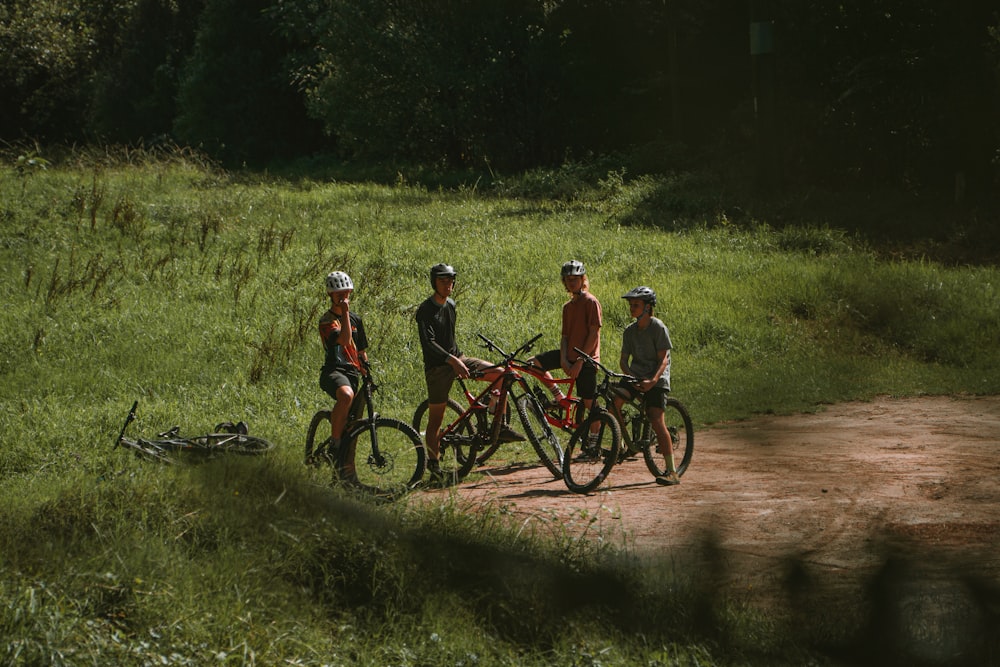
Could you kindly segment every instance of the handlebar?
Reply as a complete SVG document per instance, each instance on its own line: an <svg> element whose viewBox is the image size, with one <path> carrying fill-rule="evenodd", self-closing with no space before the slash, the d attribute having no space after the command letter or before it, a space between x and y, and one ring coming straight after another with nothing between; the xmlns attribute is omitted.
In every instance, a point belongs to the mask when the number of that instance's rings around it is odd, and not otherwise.
<svg viewBox="0 0 1000 667"><path fill-rule="evenodd" d="M541 332L510 353L505 352L501 347L481 333L477 333L477 336L485 343L484 347L497 352L504 358L504 364L516 359L516 356L529 352L535 343L542 337Z"/></svg>
<svg viewBox="0 0 1000 667"><path fill-rule="evenodd" d="M633 384L637 384L642 381L634 376L618 373L609 369L600 362L578 348L574 346L574 349L587 364L597 367L607 375L614 378L623 380L628 383Z"/></svg>

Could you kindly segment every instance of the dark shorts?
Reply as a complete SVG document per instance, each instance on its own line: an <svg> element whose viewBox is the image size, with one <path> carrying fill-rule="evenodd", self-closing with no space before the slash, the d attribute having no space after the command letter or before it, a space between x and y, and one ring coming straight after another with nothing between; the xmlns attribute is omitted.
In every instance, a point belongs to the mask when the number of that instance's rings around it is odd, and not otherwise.
<svg viewBox="0 0 1000 667"><path fill-rule="evenodd" d="M360 379L360 373L336 369L328 370L324 369L321 373L319 383L322 390L336 400L337 396L337 391L340 387L349 386L356 395Z"/></svg>
<svg viewBox="0 0 1000 667"><path fill-rule="evenodd" d="M448 363L442 365L425 368L425 376L429 404L440 404L447 403L452 385L455 379L454 371ZM481 359L471 357L461 356L460 358L470 371L485 371L495 368L493 364Z"/></svg>
<svg viewBox="0 0 1000 667"><path fill-rule="evenodd" d="M580 373L576 379L575 387L576 395L581 398L586 399L592 399L596 396L597 382L597 368L585 362L582 367ZM561 370L561 350L551 350L536 356L536 360L545 371Z"/></svg>
<svg viewBox="0 0 1000 667"><path fill-rule="evenodd" d="M668 391L665 387L656 386L644 393L637 390L633 385L626 383L619 383L616 389L629 400L633 400L638 398L645 409L658 408L662 410L666 408Z"/></svg>

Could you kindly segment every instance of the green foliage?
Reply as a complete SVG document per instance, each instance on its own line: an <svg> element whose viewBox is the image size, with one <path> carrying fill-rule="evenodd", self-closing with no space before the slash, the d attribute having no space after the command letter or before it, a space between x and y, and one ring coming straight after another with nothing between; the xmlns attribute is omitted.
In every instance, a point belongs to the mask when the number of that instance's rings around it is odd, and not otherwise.
<svg viewBox="0 0 1000 667"><path fill-rule="evenodd" d="M200 13L193 52L185 64L178 92L178 111L173 129L184 143L201 147L228 164L261 163L314 149L312 142L318 138L313 125L304 115L302 103L282 67L288 46L262 12L272 4L269 0L206 0L204 10Z"/></svg>
<svg viewBox="0 0 1000 667"><path fill-rule="evenodd" d="M558 268L568 257L582 260L604 309L603 357L614 366L627 316L620 296L639 283L653 286L661 297L656 312L672 333L674 391L701 424L764 412L789 412L879 394L998 392L996 269L883 258L848 235L826 228L741 228L718 219L688 222L673 232L641 221L636 213L662 187L696 198L675 181L628 177L622 168L531 173L508 184L512 197L470 188L434 192L412 185L345 184L228 174L183 151L165 159L129 152L50 160L49 168L19 174L15 154L0 173L0 379L0 621L8 663L308 664L742 664L749 643L772 665L792 650L761 620L731 610L685 560L635 563L613 517L602 512L514 523L503 507L471 507L418 495L392 506L376 506L333 489L319 471L301 469L301 444L311 412L329 402L316 383L322 356L315 326L327 303L321 280L334 267L351 273L383 389L377 397L380 413L407 420L425 392L412 312L428 292L426 268L444 260L458 267L459 339L472 354L478 331L511 348L540 332L543 346L556 346L563 291ZM175 424L194 434L227 419L249 421L251 431L278 444L271 456L175 470L145 464L111 447L129 407L137 398L141 407L129 433L148 436Z"/></svg>
<svg viewBox="0 0 1000 667"><path fill-rule="evenodd" d="M206 4L204 0L138 0L118 32L116 48L96 68L89 125L92 132L106 141L132 143L141 139L148 143L154 143L169 135L178 112L176 101L182 68L192 50L197 19Z"/></svg>
<svg viewBox="0 0 1000 667"><path fill-rule="evenodd" d="M377 0L115 0L9 0L0 6L0 125L6 141L80 142L98 140L148 146L180 141L230 165L260 165L312 158L317 152L338 159L342 173L423 171L420 183L445 170L466 170L470 183L514 178L511 174L628 152L644 156L629 166L629 176L714 171L715 191L681 199L673 187L662 193L679 223L706 213L733 218L734 210L712 210L719 190L773 188L768 198L809 194L814 188L869 192L873 184L957 208L946 227L989 234L996 209L1000 51L994 1L970 0L956 7L905 0L833 3L788 1L739 6L720 0L415 1ZM773 21L775 52L748 60L747 23L761 19ZM854 226L878 225L878 215L859 211ZM773 213L755 217L779 224ZM857 211L858 192L848 202Z"/></svg>

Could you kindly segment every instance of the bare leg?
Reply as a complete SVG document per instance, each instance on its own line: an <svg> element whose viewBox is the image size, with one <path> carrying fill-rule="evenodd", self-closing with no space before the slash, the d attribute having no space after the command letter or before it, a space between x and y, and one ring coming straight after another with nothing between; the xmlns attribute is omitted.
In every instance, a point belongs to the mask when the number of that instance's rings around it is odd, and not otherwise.
<svg viewBox="0 0 1000 667"><path fill-rule="evenodd" d="M354 397L354 393L350 386L342 386L337 389L337 397L336 402L330 416L331 428L331 436L335 442L339 442L344 430ZM354 458L354 451L345 453L343 470L342 472L349 475L353 475L355 471Z"/></svg>
<svg viewBox="0 0 1000 667"><path fill-rule="evenodd" d="M547 388L557 401L563 401L566 397L559 385L554 382L554 378L549 371L544 371L538 363L536 358L532 356L527 363L532 366L544 372L540 380L545 387Z"/></svg>
<svg viewBox="0 0 1000 667"><path fill-rule="evenodd" d="M428 417L425 435L425 439L427 450L427 456L430 461L438 462L440 456L439 437L439 433L447 404L443 403L440 404L429 404L427 412Z"/></svg>
<svg viewBox="0 0 1000 667"><path fill-rule="evenodd" d="M676 472L673 455L672 440L663 418L663 409L659 408L649 408L648 415L650 422L656 436L658 445L658 451L665 456L670 471Z"/></svg>

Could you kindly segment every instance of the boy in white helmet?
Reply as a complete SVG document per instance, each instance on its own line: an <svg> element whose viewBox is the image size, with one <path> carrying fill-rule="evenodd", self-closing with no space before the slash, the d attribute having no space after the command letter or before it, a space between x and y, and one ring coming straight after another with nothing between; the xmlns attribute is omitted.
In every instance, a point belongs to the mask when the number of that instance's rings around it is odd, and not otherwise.
<svg viewBox="0 0 1000 667"><path fill-rule="evenodd" d="M546 378L551 379L550 371L561 368L565 375L576 379L577 394L583 399L584 406L589 408L596 394L597 382L596 368L584 362L574 348L578 348L596 360L600 360L600 332L602 325L602 309L598 299L589 292L589 282L583 262L571 260L564 263L561 268L561 280L570 298L562 307L562 324L559 349L554 349L535 356L529 362L546 371ZM566 397L557 384L550 382L545 383L557 402L566 407Z"/></svg>
<svg viewBox="0 0 1000 667"><path fill-rule="evenodd" d="M339 445L359 383L361 374L365 374L368 361L367 354L368 343L361 316L350 311L350 301L354 288L353 280L343 271L333 271L325 278L325 286L330 299L330 308L320 317L319 332L325 352L325 358L320 377L320 387L336 401L330 417L332 441L330 447L331 451ZM357 479L354 461L354 451L346 452L339 473L342 480L353 481Z"/></svg>
<svg viewBox="0 0 1000 667"><path fill-rule="evenodd" d="M657 301L655 292L650 287L638 286L621 297L628 302L629 311L634 320L624 331L620 360L620 367L623 373L636 377L641 381L636 385L621 385L618 389L627 395L629 400L640 397L657 439L658 449L667 461L668 472L656 478L657 483L664 485L675 485L680 483L675 467L671 437L665 425L664 415L667 394L670 390L670 353L672 346L668 329L661 320L653 316L653 309ZM625 398L615 400L616 408L620 408Z"/></svg>

